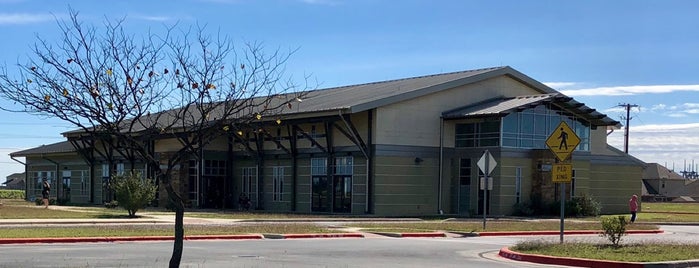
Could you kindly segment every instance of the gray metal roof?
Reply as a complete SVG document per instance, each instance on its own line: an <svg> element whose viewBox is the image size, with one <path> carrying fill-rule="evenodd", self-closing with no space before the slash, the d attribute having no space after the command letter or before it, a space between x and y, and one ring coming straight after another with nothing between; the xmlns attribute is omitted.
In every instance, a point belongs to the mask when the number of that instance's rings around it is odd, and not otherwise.
<svg viewBox="0 0 699 268"><path fill-rule="evenodd" d="M16 152L10 154L11 157L23 157L28 156L45 154L62 153L66 153L75 152L76 150L73 145L68 141L61 142L45 145L41 145L41 146Z"/></svg>
<svg viewBox="0 0 699 268"><path fill-rule="evenodd" d="M497 98L445 112L442 116L446 119L458 119L472 117L497 116L504 116L511 113L534 107L546 103L550 103L579 116L589 121L594 126L614 126L619 127L620 123L595 110L560 93L519 96L511 98Z"/></svg>

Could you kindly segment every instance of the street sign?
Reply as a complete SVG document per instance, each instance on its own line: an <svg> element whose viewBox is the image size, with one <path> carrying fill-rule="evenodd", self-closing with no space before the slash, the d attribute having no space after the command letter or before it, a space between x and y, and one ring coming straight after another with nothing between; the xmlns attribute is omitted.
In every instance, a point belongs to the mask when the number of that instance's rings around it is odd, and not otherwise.
<svg viewBox="0 0 699 268"><path fill-rule="evenodd" d="M561 122L546 140L546 144L549 149L553 152L560 161L565 161L571 154L575 149L580 142L580 139L570 127L563 121Z"/></svg>
<svg viewBox="0 0 699 268"><path fill-rule="evenodd" d="M478 161L477 164L479 168L484 174L489 175L494 169L497 164L497 163L490 153L486 150Z"/></svg>
<svg viewBox="0 0 699 268"><path fill-rule="evenodd" d="M485 184L486 178L485 178L482 176L480 176L479 179L479 184L480 190L484 190L486 189ZM487 190L492 190L493 188L493 181L492 177L487 177Z"/></svg>
<svg viewBox="0 0 699 268"><path fill-rule="evenodd" d="M557 183L570 183L572 180L572 164L563 164L557 163L559 164L554 164L552 170L552 182Z"/></svg>

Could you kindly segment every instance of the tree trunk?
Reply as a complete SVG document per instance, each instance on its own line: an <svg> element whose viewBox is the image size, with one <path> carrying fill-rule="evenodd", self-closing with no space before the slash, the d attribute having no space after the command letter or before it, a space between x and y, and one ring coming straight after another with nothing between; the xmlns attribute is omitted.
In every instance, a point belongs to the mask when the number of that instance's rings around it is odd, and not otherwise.
<svg viewBox="0 0 699 268"><path fill-rule="evenodd" d="M173 268L175 267L179 267L183 251L183 247L184 229L183 225L184 207L181 197L176 193L172 187L171 183L166 183L166 189L168 193L168 197L170 201L174 205L175 209L175 233L173 249L172 255L170 260L169 267Z"/></svg>

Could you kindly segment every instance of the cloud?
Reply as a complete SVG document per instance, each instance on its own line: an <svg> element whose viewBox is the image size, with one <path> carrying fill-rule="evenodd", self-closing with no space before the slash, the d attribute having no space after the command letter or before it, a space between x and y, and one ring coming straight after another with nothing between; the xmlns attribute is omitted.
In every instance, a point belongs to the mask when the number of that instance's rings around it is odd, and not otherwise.
<svg viewBox="0 0 699 268"><path fill-rule="evenodd" d="M699 92L699 85L642 85L638 86L625 86L603 87L580 89L559 90L564 94L570 96L620 96L627 95L650 94L656 94L669 93L679 91L695 91Z"/></svg>
<svg viewBox="0 0 699 268"><path fill-rule="evenodd" d="M573 87L579 84L575 82L544 82L542 83L554 89L567 88Z"/></svg>
<svg viewBox="0 0 699 268"><path fill-rule="evenodd" d="M134 18L137 19L150 21L154 21L161 22L174 20L174 18L166 16L159 16L141 15L135 15Z"/></svg>
<svg viewBox="0 0 699 268"><path fill-rule="evenodd" d="M18 13L0 13L0 25L13 25L26 24L39 23L49 21L54 21L58 17L50 14L40 14Z"/></svg>
<svg viewBox="0 0 699 268"><path fill-rule="evenodd" d="M631 126L629 136L629 153L633 156L638 158L646 162L653 162L663 164L667 164L669 168L672 168L672 163L676 164L676 169L682 169L682 164L686 161L690 162L693 160L699 162L699 135L694 134L699 132L699 123L690 123L688 124L652 124L635 126ZM624 138L624 130L614 132L608 136L608 144L621 149L623 148Z"/></svg>

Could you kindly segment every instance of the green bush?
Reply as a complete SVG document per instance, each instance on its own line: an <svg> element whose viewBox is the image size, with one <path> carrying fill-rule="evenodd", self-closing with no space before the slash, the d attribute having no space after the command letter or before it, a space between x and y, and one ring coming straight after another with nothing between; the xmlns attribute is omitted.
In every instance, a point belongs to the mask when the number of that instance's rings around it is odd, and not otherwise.
<svg viewBox="0 0 699 268"><path fill-rule="evenodd" d="M612 243L613 246L618 247L622 237L625 233L626 227L628 223L625 216L619 216L615 217L603 217L601 220L601 224L604 231L600 236L605 237Z"/></svg>
<svg viewBox="0 0 699 268"><path fill-rule="evenodd" d="M513 205L513 216L530 216L534 215L535 211L534 210L529 203L524 202L520 202Z"/></svg>
<svg viewBox="0 0 699 268"><path fill-rule="evenodd" d="M578 210L576 216L598 216L601 211L601 206L600 202L596 201L593 197L586 194L582 194L582 195L574 197L572 200L577 204Z"/></svg>
<svg viewBox="0 0 699 268"><path fill-rule="evenodd" d="M146 207L155 197L157 187L152 179L142 179L139 172L132 171L124 175L117 175L112 178L111 188L114 192L116 201L118 201L118 205L128 211L130 217L135 217L138 210Z"/></svg>
<svg viewBox="0 0 699 268"><path fill-rule="evenodd" d="M25 191L23 190L12 190L2 189L4 190L0 190L0 199L25 199Z"/></svg>

